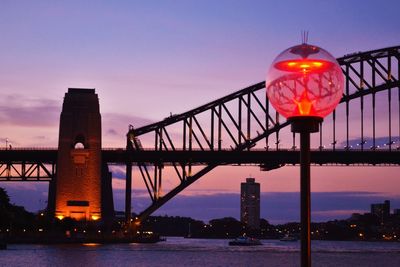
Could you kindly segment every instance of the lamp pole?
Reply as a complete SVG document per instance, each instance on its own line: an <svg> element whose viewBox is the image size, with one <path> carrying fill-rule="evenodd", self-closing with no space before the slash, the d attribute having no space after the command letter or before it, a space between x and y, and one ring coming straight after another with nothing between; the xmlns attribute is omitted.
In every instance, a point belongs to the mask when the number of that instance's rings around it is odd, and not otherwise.
<svg viewBox="0 0 400 267"><path fill-rule="evenodd" d="M310 178L310 134L319 131L319 126L322 122L324 117L330 114L335 108L342 97L344 80L342 70L334 57L325 50L319 47L302 42L302 44L291 47L279 54L272 64L268 72L266 84L267 94L271 104L279 113L286 117L291 124L292 133L300 133L300 180L301 236L301 267L311 267L311 211Z"/></svg>
<svg viewBox="0 0 400 267"><path fill-rule="evenodd" d="M291 123L291 131L300 134L300 190L301 226L301 230L300 234L301 238L301 267L311 267L311 191L310 168L310 134L319 131L319 126L322 121L321 117L306 116L308 117L295 117L288 119Z"/></svg>
<svg viewBox="0 0 400 267"><path fill-rule="evenodd" d="M311 208L310 179L310 132L300 132L300 174L301 216L301 266L306 267L311 266L311 225L310 227L311 219Z"/></svg>

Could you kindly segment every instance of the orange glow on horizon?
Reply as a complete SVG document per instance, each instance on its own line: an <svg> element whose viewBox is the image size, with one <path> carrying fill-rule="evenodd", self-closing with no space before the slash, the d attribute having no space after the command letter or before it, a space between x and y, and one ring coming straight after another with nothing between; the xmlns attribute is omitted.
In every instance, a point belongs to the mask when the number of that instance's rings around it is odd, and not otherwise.
<svg viewBox="0 0 400 267"><path fill-rule="evenodd" d="M81 245L91 247L99 246L102 244L98 243L84 243Z"/></svg>
<svg viewBox="0 0 400 267"><path fill-rule="evenodd" d="M58 215L56 216L59 220L63 220L65 216L63 215Z"/></svg>

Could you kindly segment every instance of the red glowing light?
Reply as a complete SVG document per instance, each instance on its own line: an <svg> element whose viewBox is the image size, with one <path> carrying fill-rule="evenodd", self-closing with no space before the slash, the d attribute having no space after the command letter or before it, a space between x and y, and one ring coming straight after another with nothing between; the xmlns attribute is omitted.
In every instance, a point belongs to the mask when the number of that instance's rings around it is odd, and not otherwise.
<svg viewBox="0 0 400 267"><path fill-rule="evenodd" d="M333 111L342 97L344 80L342 71L340 67L333 56L323 49L316 46L312 46L307 44L302 44L290 48L284 51L275 59L270 68L268 73L266 82L267 94L271 104L279 113L287 118L306 116L310 116L323 118Z"/></svg>
<svg viewBox="0 0 400 267"><path fill-rule="evenodd" d="M311 101L308 96L307 93L306 89L301 96L299 100L293 99L293 100L296 104L297 105L295 111L294 109L294 113L296 113L298 112L300 116L314 115L315 111L312 110L313 104L315 101L316 100Z"/></svg>
<svg viewBox="0 0 400 267"><path fill-rule="evenodd" d="M286 60L275 63L274 67L279 70L291 72L322 72L330 68L331 68L332 63L328 61L324 60L316 60L300 59L297 59L293 60Z"/></svg>

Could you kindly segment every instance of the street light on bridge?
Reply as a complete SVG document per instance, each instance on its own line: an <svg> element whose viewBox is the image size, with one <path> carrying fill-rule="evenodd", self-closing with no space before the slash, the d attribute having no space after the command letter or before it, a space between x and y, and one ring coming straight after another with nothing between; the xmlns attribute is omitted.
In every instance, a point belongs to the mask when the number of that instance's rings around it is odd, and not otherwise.
<svg viewBox="0 0 400 267"><path fill-rule="evenodd" d="M301 213L301 266L311 266L311 250L310 227L311 216L310 183L310 133L318 132L320 123L322 123L323 118L332 112L338 104L342 97L344 80L341 68L333 56L325 50L319 47L303 43L287 49L278 55L272 64L268 72L266 82L266 88L268 97L273 107L291 123L291 131L294 133L300 133L300 169Z"/></svg>

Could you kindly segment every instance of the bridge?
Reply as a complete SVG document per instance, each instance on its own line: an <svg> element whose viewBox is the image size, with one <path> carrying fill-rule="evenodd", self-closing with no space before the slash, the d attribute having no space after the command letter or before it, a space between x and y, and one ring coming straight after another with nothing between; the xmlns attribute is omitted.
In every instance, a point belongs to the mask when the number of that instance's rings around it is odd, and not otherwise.
<svg viewBox="0 0 400 267"><path fill-rule="evenodd" d="M137 128L129 125L126 148L101 149L102 162L106 164L126 164L126 220L130 223L131 205L132 168L138 168L152 203L138 215L138 221L142 220L190 185L220 165L259 165L263 171L299 163L298 136L290 132L289 123L272 108L265 93L265 82L260 82L199 107L181 114L173 114L159 122ZM320 132L314 135L312 142L311 163L318 165L375 165L400 166L400 45L371 51L350 54L337 59L342 68L345 78L345 90L341 102L332 115L328 116L320 126ZM58 149L14 148L0 150L0 181L52 181L56 175ZM167 168L173 170L176 186L166 193L162 186L163 174Z"/></svg>
<svg viewBox="0 0 400 267"><path fill-rule="evenodd" d="M108 164L112 164L119 165L124 164L130 159L133 166L142 166L145 162L147 167L149 163L159 165L172 166L176 163L190 162L191 166L200 166L213 164L222 165L256 165L267 171L287 165L295 165L299 164L298 149L272 149L267 151L264 149L253 149L249 151L222 150L218 151L202 150L194 150L190 151L186 150L165 151L145 150L134 150L128 153L126 149L102 149L102 159ZM9 151L0 148L0 181L16 181L23 182L36 181L49 182L56 175L57 148L45 148L40 150L33 148L16 148ZM379 150L375 150L323 149L317 149L311 150L311 163L314 165L344 165L342 166L361 165L396 166L400 164L400 159L394 156L399 151Z"/></svg>

